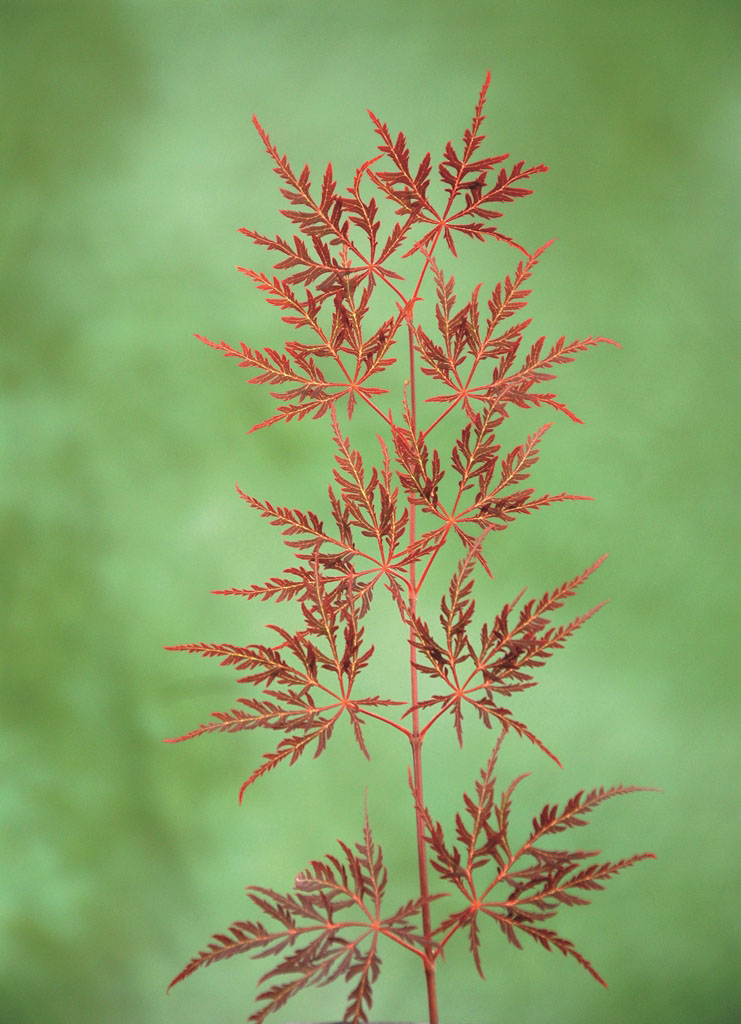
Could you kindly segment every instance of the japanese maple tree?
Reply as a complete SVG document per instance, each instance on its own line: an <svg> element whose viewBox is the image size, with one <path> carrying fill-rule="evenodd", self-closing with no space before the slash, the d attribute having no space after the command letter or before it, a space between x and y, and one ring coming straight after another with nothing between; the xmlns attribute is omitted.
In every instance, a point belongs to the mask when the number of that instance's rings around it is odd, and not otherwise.
<svg viewBox="0 0 741 1024"><path fill-rule="evenodd" d="M524 341L531 320L522 318L531 275L550 242L530 253L500 229L504 206L531 193L530 181L547 168L481 154L488 74L461 144L447 143L437 169L442 203L435 198L430 154L413 167L405 138L370 113L379 151L359 167L349 187L338 191L330 163L316 189L307 166L296 173L255 117L254 122L280 181L291 237L241 230L276 258L274 275L242 268L295 335L279 350L200 339L250 371L252 383L269 387L276 411L251 429L324 416L335 463L325 518L307 509L280 506L239 490L246 504L280 530L292 555L292 565L269 580L217 593L298 605L303 623L296 631L273 623L268 639L243 646L199 641L170 648L219 659L252 694L171 743L209 733L266 730L281 734L243 782L240 797L269 770L324 751L341 719L348 718L361 755L372 758L365 727L370 720L386 727L389 740L409 744L410 840L417 844L419 887L402 906L387 905L387 870L366 814L361 839L309 864L286 894L251 884L246 891L260 917L238 921L194 957L171 984L181 981L199 968L241 953L278 960L264 975L250 1022L260 1024L306 986L346 981L345 1024L367 1021L383 943L396 943L418 959L425 978L429 1024L439 1022L435 974L448 943L462 932L482 977L481 923L491 918L515 947L528 939L574 960L604 985L596 969L551 923L561 906L581 906L614 875L653 853L604 862L597 851L552 847L551 838L581 825L602 802L640 788L620 785L578 792L562 806L543 806L524 835L511 835L510 809L525 775L501 786L494 775L502 744L512 734L561 763L515 710L519 693L534 686L543 665L600 606L557 626L550 619L604 559L533 601L516 595L493 619L476 626L475 578L488 575L487 550L513 521L556 502L580 500L579 494L539 494L528 482L550 422L541 426L510 451L503 450L500 429L514 409L546 408L580 421L548 388L558 368L607 337ZM436 819L423 793L424 747L431 730L450 722L462 747L465 724L492 731L491 754L463 798L452 830ZM409 646L408 694L378 692L363 620L378 592L397 609L401 641ZM503 243L515 253L511 273L484 298L479 284L462 304L441 264L463 240ZM420 594L437 559L450 545L461 554L434 623L420 614ZM377 456L370 466L347 435L351 418L361 412L377 421ZM405 385L392 389L391 366L404 358ZM421 317L423 288L434 298L434 317ZM389 203L394 213L383 228L380 203ZM386 316L373 314L385 292Z"/></svg>

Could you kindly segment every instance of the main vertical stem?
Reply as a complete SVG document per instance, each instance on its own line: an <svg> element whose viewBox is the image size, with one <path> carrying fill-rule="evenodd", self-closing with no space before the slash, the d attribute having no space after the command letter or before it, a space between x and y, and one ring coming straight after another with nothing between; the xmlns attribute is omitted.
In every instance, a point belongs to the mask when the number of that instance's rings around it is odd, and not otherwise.
<svg viewBox="0 0 741 1024"><path fill-rule="evenodd" d="M412 777L414 797L420 895L424 902L422 908L423 933L425 941L426 962L424 966L426 979L429 1016L429 1024L439 1024L436 987L435 964L432 954L432 931L429 901L428 864L423 822L420 810L424 805L422 763L422 738L419 725L418 698L418 677L414 659L414 629L410 624L410 672L412 712ZM409 322L410 399L411 429L416 433L416 402L414 337L412 327ZM411 615L416 613L417 595L416 568L413 561L410 566L408 596ZM409 515L410 546L415 544L415 506L410 501Z"/></svg>

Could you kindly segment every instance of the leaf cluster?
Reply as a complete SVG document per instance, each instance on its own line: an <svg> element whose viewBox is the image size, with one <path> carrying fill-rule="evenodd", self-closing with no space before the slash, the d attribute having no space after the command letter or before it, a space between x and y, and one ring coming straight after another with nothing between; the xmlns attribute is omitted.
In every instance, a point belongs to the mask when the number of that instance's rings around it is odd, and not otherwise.
<svg viewBox="0 0 741 1024"><path fill-rule="evenodd" d="M234 671L249 695L169 743L211 734L263 731L281 734L253 768L239 794L276 767L323 753L343 718L363 755L370 760L369 723L405 738L412 754L411 786L420 857L420 895L389 913L383 905L387 872L366 816L362 841L311 863L288 894L251 885L246 892L266 921L238 921L194 957L172 984L200 968L241 953L280 959L265 975L251 1022L258 1024L307 986L347 981L346 1024L365 1022L380 967L379 940L396 942L422 961L430 993L437 963L452 937L463 932L482 976L481 924L492 919L518 948L524 936L575 960L601 982L591 963L548 923L562 906L580 906L612 876L651 854L600 862L596 851L551 849L549 838L586 822L586 816L608 799L638 789L619 785L578 793L563 806L545 806L519 845L509 836L512 799L524 775L498 790L494 770L504 737L514 733L561 765L558 757L523 720L516 704L551 656L602 606L598 605L560 625L551 618L601 564L603 558L539 598L523 601L524 590L481 624L476 617L476 568L491 574L484 548L515 522L556 502L586 500L584 495L539 493L530 482L551 422L544 423L509 451L502 446L500 428L515 410L545 408L581 422L549 386L559 369L606 338L526 340L532 322L525 316L530 278L551 243L530 252L500 229L505 206L530 194L529 183L547 168L481 152L488 74L460 143L447 142L436 168L444 203L434 200L432 156L413 162L405 135L370 113L378 151L358 168L349 187L339 190L330 163L315 187L308 165L297 171L256 119L255 125L276 174L291 232L272 236L244 227L242 233L273 258L272 273L240 267L291 331L282 349L200 339L249 371L251 383L268 387L275 410L251 430L326 416L333 467L324 511L275 504L238 488L240 499L280 532L292 563L269 580L215 591L231 597L295 605L299 628L269 623L270 637L243 645L200 641L170 648L213 658ZM422 746L431 729L449 719L461 747L471 719L496 736L491 755L457 816L453 835L435 818L421 796ZM380 585L408 636L411 689L407 700L380 688L364 621ZM480 284L460 303L453 278L439 265L441 251L456 259L461 241L505 243L517 262L487 295ZM418 598L438 555L452 542L463 550L434 624L419 613ZM353 447L348 425L358 410L375 419L379 432L373 457ZM408 362L408 382L400 395L386 386L400 347ZM434 316L424 324L417 314L425 279L434 287ZM376 319L376 291L392 296L396 314ZM457 906L435 923L432 904L446 894ZM452 447L439 440L443 422L459 424ZM432 893L427 882L427 857L442 889ZM425 376L431 393L419 401L418 374ZM390 204L394 216L384 228L380 204Z"/></svg>

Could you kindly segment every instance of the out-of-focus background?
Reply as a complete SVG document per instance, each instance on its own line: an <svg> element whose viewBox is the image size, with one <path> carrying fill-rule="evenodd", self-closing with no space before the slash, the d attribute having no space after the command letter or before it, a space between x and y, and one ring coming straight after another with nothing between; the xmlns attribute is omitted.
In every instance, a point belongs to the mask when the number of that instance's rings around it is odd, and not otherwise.
<svg viewBox="0 0 741 1024"><path fill-rule="evenodd" d="M230 671L161 648L191 639L256 642L285 609L211 596L209 590L258 582L290 564L279 536L236 498L234 482L264 498L326 512L326 420L245 434L271 408L268 396L242 383L246 374L193 339L193 333L275 347L291 334L234 265L270 265L235 229L277 230L278 183L249 120L254 111L299 168L308 159L316 179L330 157L343 185L376 146L365 108L407 132L414 159L461 136L490 67L486 151L552 167L502 223L530 247L556 237L532 283L533 336L608 334L624 346L592 350L561 372L559 390L586 425L559 418L545 444L535 486L591 494L596 502L547 509L491 540L494 583L481 583L481 609L491 615L526 583L535 597L608 551L611 557L571 605L573 615L608 596L611 602L542 673L543 684L512 705L564 760L564 770L513 738L502 772L533 771L520 790L519 827L543 805L600 784L637 783L664 789L609 803L568 840L616 857L651 848L659 857L620 876L585 909L563 910L557 923L611 983L607 993L576 965L533 945L518 953L493 929L484 934L485 985L476 975L461 938L440 969L441 1018L450 1024L729 1022L738 1010L737 672L736 514L737 208L733 192L738 121L738 9L724 0L592 2L267 2L263 0L76 0L66 3L5 0L0 6L2 96L2 506L3 636L0 1022L11 1024L240 1022L250 1013L261 964L239 958L211 968L165 996L167 982L214 932L251 913L242 886L252 883L287 889L307 861L359 836L364 795L400 901L415 878L405 751L371 730L372 767L342 733L320 760L274 770L237 805L237 790L275 736L216 736L172 747L160 742L231 706L238 693ZM440 733L427 765L427 794L434 813L450 824L461 790L471 788L491 738L473 724L462 753ZM376 989L375 1019L422 1020L425 1014L421 971L392 950ZM517 260L507 246L469 246L443 269L490 288ZM345 998L341 985L307 993L274 1020L337 1020ZM378 687L405 687L402 645L378 655ZM382 642L393 621L381 604L374 624ZM376 426L358 416L359 437Z"/></svg>

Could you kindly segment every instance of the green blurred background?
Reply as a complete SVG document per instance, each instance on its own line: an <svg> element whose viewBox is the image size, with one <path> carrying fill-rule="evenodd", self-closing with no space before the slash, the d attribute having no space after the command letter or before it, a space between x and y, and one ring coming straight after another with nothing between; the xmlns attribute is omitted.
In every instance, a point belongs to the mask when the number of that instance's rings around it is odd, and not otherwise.
<svg viewBox="0 0 741 1024"><path fill-rule="evenodd" d="M360 835L363 793L401 900L414 880L405 753L371 732L371 772L343 734L322 759L271 772L237 806L237 789L266 747L259 734L213 737L174 747L161 743L231 704L237 693L229 671L162 650L163 644L200 639L251 643L283 611L210 596L209 590L259 581L289 565L279 538L235 497L234 481L263 497L326 511L326 423L298 424L247 437L247 427L270 412L269 398L243 384L244 372L192 339L194 331L255 345L280 344L285 327L233 265L268 265L235 228L276 229L277 181L249 121L254 111L297 165L333 159L342 184L375 147L366 107L408 133L414 157L461 136L489 67L488 151L551 165L551 172L502 224L529 245L557 237L533 282L534 331L554 337L607 333L624 347L594 349L561 373L561 392L586 424L560 419L548 437L535 486L595 495L595 503L554 507L497 535L490 612L527 583L533 596L577 572L607 549L612 556L572 605L573 614L609 595L611 602L543 672L544 684L515 708L563 758L564 770L512 739L505 770L534 772L520 791L522 828L545 800L563 800L580 788L623 782L664 788L606 805L574 840L614 857L652 848L660 858L618 878L585 910L563 911L558 923L611 982L607 993L575 965L532 946L518 953L495 932L485 934L486 985L476 977L462 939L440 971L441 1009L445 1024L732 1021L739 1009L737 724L734 490L737 312L732 268L739 225L734 200L738 17L734 2L412 2L340 3L108 0L5 3L0 4L4 129L2 133L3 639L1 1022L238 1022L250 1013L260 965L240 957L207 970L165 997L165 985L212 933L250 912L241 887L251 882L286 889L307 860ZM471 786L489 739L473 728L463 755L441 733L428 764L427 795L435 813L449 822L459 792ZM425 1014L421 972L392 952L376 989L375 1019L422 1020ZM470 246L460 280L493 282L514 267L511 249ZM336 1020L343 1005L342 986L307 993L274 1019ZM402 671L403 645L378 657L379 687ZM359 417L359 438L376 427ZM374 628L388 630L380 604Z"/></svg>

